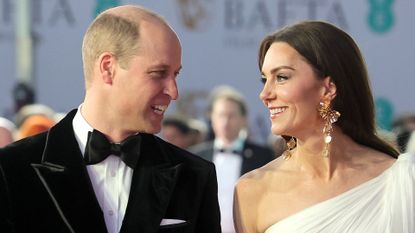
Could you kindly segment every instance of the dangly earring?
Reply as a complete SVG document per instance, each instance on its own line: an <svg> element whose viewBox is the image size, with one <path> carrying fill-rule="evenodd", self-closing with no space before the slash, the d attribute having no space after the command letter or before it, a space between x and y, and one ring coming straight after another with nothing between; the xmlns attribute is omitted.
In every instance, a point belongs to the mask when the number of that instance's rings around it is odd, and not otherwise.
<svg viewBox="0 0 415 233"><path fill-rule="evenodd" d="M296 139L295 141L294 137L290 137L292 138L286 142L287 148L282 155L284 160L288 160L290 159L292 155L291 151L295 148L296 144Z"/></svg>
<svg viewBox="0 0 415 233"><path fill-rule="evenodd" d="M330 152L330 143L332 139L331 133L333 132L333 128L332 124L336 122L341 115L339 112L331 109L330 102L331 101L327 100L323 102L320 102L318 110L319 113L325 122L324 129L323 127L324 141L325 145L324 146L323 155L324 157L328 157Z"/></svg>

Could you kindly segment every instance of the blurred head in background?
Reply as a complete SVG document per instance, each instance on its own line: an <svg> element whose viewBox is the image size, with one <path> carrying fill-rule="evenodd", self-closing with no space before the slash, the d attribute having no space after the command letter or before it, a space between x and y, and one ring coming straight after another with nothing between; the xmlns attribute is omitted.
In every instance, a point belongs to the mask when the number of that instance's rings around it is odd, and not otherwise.
<svg viewBox="0 0 415 233"><path fill-rule="evenodd" d="M55 122L53 118L51 118L41 115L33 115L26 118L21 125L18 130L17 137L17 139L20 139L44 132L48 130L53 126L55 125Z"/></svg>
<svg viewBox="0 0 415 233"><path fill-rule="evenodd" d="M0 117L0 147L3 147L13 142L14 140L14 135L13 137L16 128L15 127L14 123L7 119L2 117Z"/></svg>
<svg viewBox="0 0 415 233"><path fill-rule="evenodd" d="M188 120L183 117L173 116L169 116L164 118L162 125L161 135L163 139L179 147L183 148L187 148L190 144L191 140L190 136L191 128L189 127Z"/></svg>
<svg viewBox="0 0 415 233"><path fill-rule="evenodd" d="M226 146L231 143L238 138L243 129L246 129L247 125L247 109L245 101L241 93L231 87L227 86L220 86L215 89L212 93L210 102L208 108L209 113L213 131L216 139L220 139Z"/></svg>

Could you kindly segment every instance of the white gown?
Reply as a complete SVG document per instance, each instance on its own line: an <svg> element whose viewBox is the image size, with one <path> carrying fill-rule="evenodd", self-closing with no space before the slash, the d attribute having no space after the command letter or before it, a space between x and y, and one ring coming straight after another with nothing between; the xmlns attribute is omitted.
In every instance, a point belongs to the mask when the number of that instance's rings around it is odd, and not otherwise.
<svg viewBox="0 0 415 233"><path fill-rule="evenodd" d="M264 233L377 233L415 233L415 155L406 153L407 154L401 154L393 165L378 176L350 190L335 197L307 208L276 223L268 228Z"/></svg>

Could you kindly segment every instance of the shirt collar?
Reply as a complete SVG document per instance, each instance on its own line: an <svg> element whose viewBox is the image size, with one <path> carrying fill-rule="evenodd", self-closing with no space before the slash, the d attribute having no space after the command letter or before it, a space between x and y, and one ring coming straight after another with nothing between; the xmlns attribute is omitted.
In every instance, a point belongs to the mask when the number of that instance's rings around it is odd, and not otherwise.
<svg viewBox="0 0 415 233"><path fill-rule="evenodd" d="M227 150L232 151L239 151L239 152L243 151L244 141L245 140L239 137L233 141L229 147L226 147ZM214 147L216 150L223 149L225 148L224 144L222 140L218 138L217 137L214 141Z"/></svg>
<svg viewBox="0 0 415 233"><path fill-rule="evenodd" d="M72 122L76 139L78 143L82 155L84 155L85 149L87 142L88 136L88 132L92 132L93 131L93 127L88 124L88 123L82 115L81 112L82 103L78 108L78 110Z"/></svg>

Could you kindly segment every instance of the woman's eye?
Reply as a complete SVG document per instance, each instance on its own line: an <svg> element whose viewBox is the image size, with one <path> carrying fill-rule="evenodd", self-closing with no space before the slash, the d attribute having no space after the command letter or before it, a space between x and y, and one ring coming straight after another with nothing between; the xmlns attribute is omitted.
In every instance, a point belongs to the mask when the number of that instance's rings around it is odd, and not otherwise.
<svg viewBox="0 0 415 233"><path fill-rule="evenodd" d="M265 77L261 77L260 80L263 84L265 84L267 80Z"/></svg>
<svg viewBox="0 0 415 233"><path fill-rule="evenodd" d="M276 81L279 82L283 82L289 79L287 76L283 75L277 75L276 77Z"/></svg>

